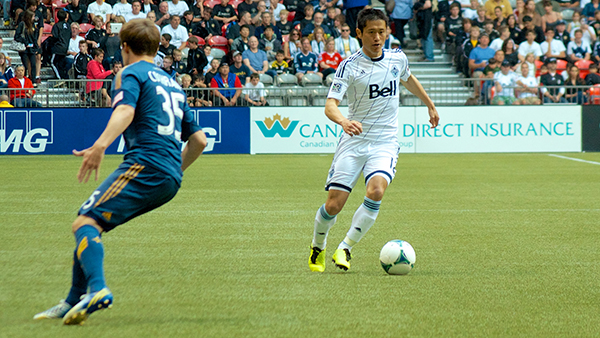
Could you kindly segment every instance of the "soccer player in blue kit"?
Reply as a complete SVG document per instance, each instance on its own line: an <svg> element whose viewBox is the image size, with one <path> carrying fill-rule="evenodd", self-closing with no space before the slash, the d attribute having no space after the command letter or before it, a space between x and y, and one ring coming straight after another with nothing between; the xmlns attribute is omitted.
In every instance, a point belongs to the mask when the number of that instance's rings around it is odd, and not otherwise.
<svg viewBox="0 0 600 338"><path fill-rule="evenodd" d="M113 86L113 113L104 131L92 147L79 151L73 150L74 155L84 157L77 177L80 182L87 181L94 172L96 181L106 148L120 135L124 135L128 151L124 157L124 161L93 193L81 207L72 227L76 240L76 247L73 255L72 286L66 299L55 306L34 316L34 319L62 318L65 325L83 324L91 313L112 306L113 296L105 282L103 267L104 250L100 235L140 215L159 207L173 198L179 189L183 171L198 158L206 145L206 137L194 119L181 87L163 71L154 65L153 60L159 48L160 35L152 21L145 19L134 19L125 24L120 32L123 60L126 67L117 73ZM181 141L188 141L185 149L181 151Z"/></svg>

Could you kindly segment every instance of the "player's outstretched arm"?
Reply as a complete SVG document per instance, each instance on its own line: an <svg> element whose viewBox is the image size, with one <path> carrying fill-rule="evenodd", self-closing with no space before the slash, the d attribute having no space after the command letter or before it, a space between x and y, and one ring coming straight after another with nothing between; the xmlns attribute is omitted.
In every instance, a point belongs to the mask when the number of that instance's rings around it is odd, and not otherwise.
<svg viewBox="0 0 600 338"><path fill-rule="evenodd" d="M439 120L439 116L437 112L436 108L433 102L425 91L420 83L415 76L411 74L407 81L401 81L405 88L415 95L428 107L430 119L429 121L433 128L437 127Z"/></svg>
<svg viewBox="0 0 600 338"><path fill-rule="evenodd" d="M128 105L120 105L114 110L108 123L104 131L96 141L92 147L79 151L73 149L73 155L83 157L83 161L78 173L77 177L80 183L83 181L87 183L93 171L95 174L95 180L98 180L99 170L106 148L113 143L116 138L123 133L133 120L135 113L134 108Z"/></svg>
<svg viewBox="0 0 600 338"><path fill-rule="evenodd" d="M332 98L328 98L325 105L325 113L328 118L332 121L342 126L344 131L351 136L355 135L359 135L362 131L362 125L359 121L349 120L343 116L341 112L338 107L339 103L337 99Z"/></svg>
<svg viewBox="0 0 600 338"><path fill-rule="evenodd" d="M205 134L200 130L193 134L189 137L188 142L185 148L182 153L182 171L184 171L200 156L207 144L207 140Z"/></svg>

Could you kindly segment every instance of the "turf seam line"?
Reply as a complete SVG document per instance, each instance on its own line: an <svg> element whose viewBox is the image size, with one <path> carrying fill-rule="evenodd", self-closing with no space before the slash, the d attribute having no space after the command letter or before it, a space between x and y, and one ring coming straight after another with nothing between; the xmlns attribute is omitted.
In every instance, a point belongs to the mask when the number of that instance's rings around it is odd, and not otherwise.
<svg viewBox="0 0 600 338"><path fill-rule="evenodd" d="M548 154L548 156L550 156L565 159L580 162L591 164L600 165L600 162L597 162L591 161L575 158L569 157L553 154Z"/></svg>

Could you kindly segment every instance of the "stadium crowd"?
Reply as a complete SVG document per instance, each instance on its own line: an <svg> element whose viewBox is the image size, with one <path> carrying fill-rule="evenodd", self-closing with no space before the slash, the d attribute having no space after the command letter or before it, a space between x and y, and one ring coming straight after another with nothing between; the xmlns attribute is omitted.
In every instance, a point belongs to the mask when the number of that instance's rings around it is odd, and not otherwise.
<svg viewBox="0 0 600 338"><path fill-rule="evenodd" d="M356 36L356 20L359 10L372 5L369 0L207 0L203 1L113 0L3 0L4 26L16 28L14 41L9 48L19 52L27 81L19 81L20 88L34 88L41 82L40 70L43 65L51 66L57 79L81 79L85 84L80 94L81 100L101 101L101 105L110 106L110 82L101 80L113 78L122 65L118 34L122 24L137 17L152 20L161 34L161 45L154 62L180 83L188 93L190 106L268 105L263 82L273 83L328 84L340 63L361 48ZM589 99L585 87L600 84L597 64L600 60L600 43L596 42L600 27L600 0L527 1L517 0L514 9L508 0L488 0L484 3L474 0L387 0L381 4L390 16L391 28L384 48L406 47L407 39L416 40L424 55L420 62L434 62L434 43L439 44L443 52L450 55L457 72L464 77L482 80L468 82L474 89L473 95L479 102L495 104L586 103ZM16 73L6 55L0 53L0 87L14 87ZM39 104L33 100L34 90L29 90L31 97L10 97L13 104ZM404 34L407 25L410 36ZM558 86L539 89L538 86Z"/></svg>

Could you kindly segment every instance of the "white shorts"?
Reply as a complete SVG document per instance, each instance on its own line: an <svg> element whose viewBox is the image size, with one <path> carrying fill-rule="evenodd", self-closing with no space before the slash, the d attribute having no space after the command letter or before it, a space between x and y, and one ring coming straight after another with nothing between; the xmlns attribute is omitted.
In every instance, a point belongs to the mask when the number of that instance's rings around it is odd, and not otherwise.
<svg viewBox="0 0 600 338"><path fill-rule="evenodd" d="M366 185L371 178L375 176L381 176L390 184L395 176L398 154L400 149L397 142L379 142L367 141L360 139L348 137L342 137L336 150L326 183L325 190L339 190L351 192L362 172L364 176Z"/></svg>

